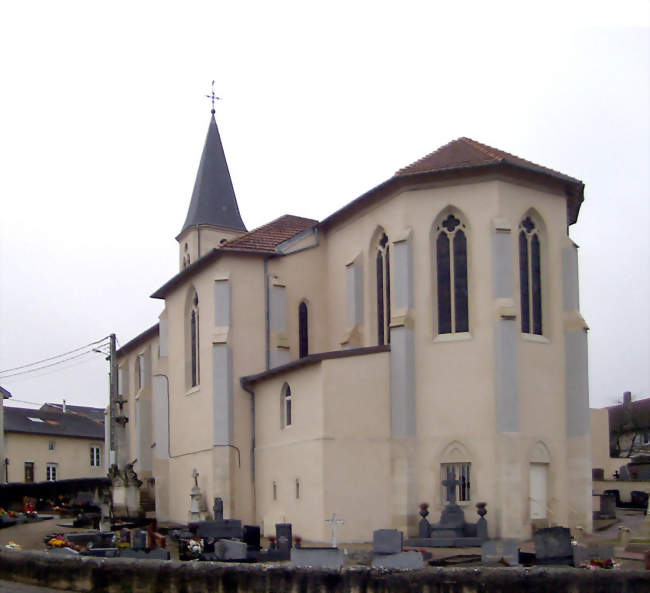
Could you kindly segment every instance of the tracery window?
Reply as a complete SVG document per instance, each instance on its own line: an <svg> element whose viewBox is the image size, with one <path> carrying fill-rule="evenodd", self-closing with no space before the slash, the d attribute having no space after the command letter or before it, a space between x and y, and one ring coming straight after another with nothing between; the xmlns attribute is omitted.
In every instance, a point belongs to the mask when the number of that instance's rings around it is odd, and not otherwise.
<svg viewBox="0 0 650 593"><path fill-rule="evenodd" d="M541 250L539 225L528 215L519 225L519 256L520 278L521 324L521 333L530 334L542 335L542 302L541 279Z"/></svg>
<svg viewBox="0 0 650 593"><path fill-rule="evenodd" d="M466 224L454 214L450 212L436 227L435 249L436 255L437 301L438 334L469 332L468 313L468 277Z"/></svg>
<svg viewBox="0 0 650 593"><path fill-rule="evenodd" d="M298 311L299 331L299 357L301 358L309 355L308 326L308 309L307 305L304 301L300 303Z"/></svg>
<svg viewBox="0 0 650 593"><path fill-rule="evenodd" d="M191 386L194 387L198 385L200 381L199 350L199 302L197 293L194 292L191 303L191 307L189 315L189 324L190 370Z"/></svg>
<svg viewBox="0 0 650 593"><path fill-rule="evenodd" d="M377 316L378 345L390 344L390 327L391 309L390 286L390 254L389 243L387 235L383 233L378 242L376 252Z"/></svg>

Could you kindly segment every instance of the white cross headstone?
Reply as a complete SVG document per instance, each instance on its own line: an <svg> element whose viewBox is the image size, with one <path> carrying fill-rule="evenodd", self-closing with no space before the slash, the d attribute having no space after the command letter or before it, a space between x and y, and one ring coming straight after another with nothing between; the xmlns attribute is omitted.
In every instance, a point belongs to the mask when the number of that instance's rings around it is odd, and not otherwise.
<svg viewBox="0 0 650 593"><path fill-rule="evenodd" d="M331 519L325 520L326 523L330 523L332 528L332 547L335 548L337 547L337 543L336 526L339 524L344 524L344 519L337 519L336 513L333 513Z"/></svg>

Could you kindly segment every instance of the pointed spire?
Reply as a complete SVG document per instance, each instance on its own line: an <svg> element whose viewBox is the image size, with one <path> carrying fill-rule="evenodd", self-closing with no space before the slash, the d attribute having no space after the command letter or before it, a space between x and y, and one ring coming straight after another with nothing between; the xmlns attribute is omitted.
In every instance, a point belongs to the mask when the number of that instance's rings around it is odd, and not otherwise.
<svg viewBox="0 0 650 593"><path fill-rule="evenodd" d="M238 207L213 109L211 118L186 219L181 232L193 226L205 224L237 230L246 231Z"/></svg>

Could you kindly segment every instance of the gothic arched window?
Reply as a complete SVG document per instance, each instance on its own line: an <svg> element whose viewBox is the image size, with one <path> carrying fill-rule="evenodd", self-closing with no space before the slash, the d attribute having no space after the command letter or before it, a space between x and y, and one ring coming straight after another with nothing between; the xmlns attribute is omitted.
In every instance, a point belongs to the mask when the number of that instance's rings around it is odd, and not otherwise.
<svg viewBox="0 0 650 593"><path fill-rule="evenodd" d="M437 302L438 334L469 332L468 316L468 294L467 233L466 224L459 219L455 214L450 213L437 224L435 232L436 271L437 285Z"/></svg>
<svg viewBox="0 0 650 593"><path fill-rule="evenodd" d="M377 316L378 345L390 344L390 324L391 312L390 289L390 254L388 238L386 234L382 234L378 242L376 250Z"/></svg>
<svg viewBox="0 0 650 593"><path fill-rule="evenodd" d="M285 428L292 425L292 394L290 386L288 384L284 384L282 392L282 427Z"/></svg>
<svg viewBox="0 0 650 593"><path fill-rule="evenodd" d="M191 387L196 387L200 381L199 346L199 306L198 296L195 291L191 300L191 305L189 315L189 352L190 374L190 383Z"/></svg>
<svg viewBox="0 0 650 593"><path fill-rule="evenodd" d="M308 309L307 305L304 301L300 303L298 311L299 333L299 357L301 358L309 355L308 324Z"/></svg>
<svg viewBox="0 0 650 593"><path fill-rule="evenodd" d="M541 279L541 250L539 225L528 215L519 225L519 257L520 279L521 321L521 333L542 335L542 302Z"/></svg>

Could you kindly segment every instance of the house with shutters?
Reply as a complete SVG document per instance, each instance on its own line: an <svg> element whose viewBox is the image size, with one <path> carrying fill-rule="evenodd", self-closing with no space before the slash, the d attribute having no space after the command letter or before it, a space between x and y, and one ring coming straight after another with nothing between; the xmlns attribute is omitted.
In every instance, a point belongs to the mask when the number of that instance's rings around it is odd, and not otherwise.
<svg viewBox="0 0 650 593"><path fill-rule="evenodd" d="M490 537L528 537L534 524L579 525L591 531L591 468L587 368L587 325L580 314L578 299L578 249L568 233L578 217L585 190L582 181L468 138L456 139L409 165L321 221L286 214L250 232L241 217L213 111L186 218L177 236L179 272L150 295L162 304L158 322L118 350L119 402L113 409L115 440L113 460L120 470L130 462L154 500L158 520L187 522L195 469L206 509L220 496L226 518L239 518L272 534L276 522L289 522L305 540L327 541L332 512L346 521L338 529L341 541L369 541L374 529L393 527L415 535L420 503L429 502L430 518L436 522L447 498L440 479L451 469L458 480L456 496L469 521L476 521L475 503L486 502Z"/></svg>

